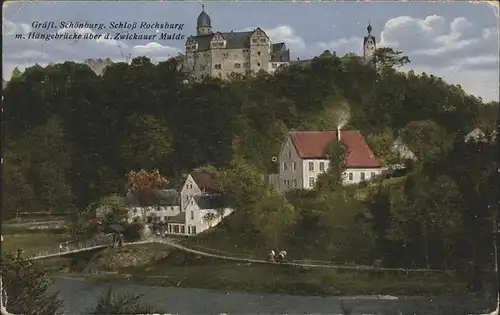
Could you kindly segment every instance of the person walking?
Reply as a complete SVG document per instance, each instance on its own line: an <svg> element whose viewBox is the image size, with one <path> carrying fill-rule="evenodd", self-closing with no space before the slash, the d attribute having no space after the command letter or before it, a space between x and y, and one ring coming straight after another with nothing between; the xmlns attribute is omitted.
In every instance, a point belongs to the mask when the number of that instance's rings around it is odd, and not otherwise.
<svg viewBox="0 0 500 315"><path fill-rule="evenodd" d="M273 250L272 249L269 255L269 260L271 263L275 263L275 251Z"/></svg>

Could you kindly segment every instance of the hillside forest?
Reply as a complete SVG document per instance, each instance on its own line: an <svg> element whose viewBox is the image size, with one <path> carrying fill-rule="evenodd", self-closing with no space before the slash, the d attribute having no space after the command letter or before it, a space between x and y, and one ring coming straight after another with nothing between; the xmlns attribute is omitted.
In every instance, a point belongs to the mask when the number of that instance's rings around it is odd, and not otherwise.
<svg viewBox="0 0 500 315"><path fill-rule="evenodd" d="M4 90L2 126L3 164L2 218L11 218L22 212L82 212L91 204L106 196L125 193L126 175L132 170L159 170L173 188L178 188L187 174L199 167L219 173L221 191L228 204L237 210L218 227L214 234L243 248L285 247L296 256L324 258L339 263L371 264L377 260L389 267L448 269L460 270L474 288L480 289L484 281L491 278L493 216L498 210L497 136L498 102L487 103L431 74L398 71L399 67L410 60L399 51L383 48L378 50L376 67L364 66L358 56L350 54L340 57L329 50L306 63L293 64L272 74L256 73L224 80L213 78L191 80L181 71L175 58L154 65L147 57L137 57L129 63L118 62L108 65L99 76L87 64L72 62L31 67L22 72L16 69ZM292 191L285 196L273 191L267 183L268 174L277 172L278 167L272 158L277 155L285 135L289 130L333 130L341 111L351 113L345 129L359 129L380 161L386 165L395 159L389 147L400 136L417 157L403 173L386 175L378 180L353 187L342 187L339 177L346 148L331 146L333 167L322 176L313 191ZM476 141L464 142L464 136L479 126L486 136Z"/></svg>

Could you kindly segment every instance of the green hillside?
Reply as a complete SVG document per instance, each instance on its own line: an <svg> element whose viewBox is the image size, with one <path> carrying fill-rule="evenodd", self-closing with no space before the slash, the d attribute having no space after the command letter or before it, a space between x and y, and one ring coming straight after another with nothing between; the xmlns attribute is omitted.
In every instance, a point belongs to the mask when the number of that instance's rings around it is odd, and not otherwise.
<svg viewBox="0 0 500 315"><path fill-rule="evenodd" d="M201 236L199 241L212 237L212 243L239 251L251 250L266 253L271 248L287 248L298 257L315 257L343 263L371 263L380 259L385 266L461 269L464 277L477 288L488 277L477 270L491 270L491 237L492 215L497 210L496 169L497 138L482 142L464 143L463 137L477 126L490 136L497 126L498 103L487 103L432 75L399 72L395 67L404 59L401 52L384 49L377 52L381 60L375 68L364 66L359 57L351 54L341 57L327 51L305 66L291 65L272 74L260 73L223 80L211 78L195 81L178 71L175 58L154 65L145 57L135 58L130 64L116 63L108 66L100 77L85 64L70 62L43 67L34 66L13 77L4 90L2 129L4 150L2 218L12 217L17 212L82 212L91 204L112 193L124 193L127 173L131 170L158 168L175 188L186 174L200 166L209 165L219 173L221 190L228 204L237 210L210 236ZM336 128L340 114L350 113L345 129L360 129L378 158L386 164L394 160L389 147L399 135L418 158L406 176L354 187L343 188L339 180L344 149L333 145L330 149L337 166L322 177L316 189L309 192L295 191L283 196L269 189L266 181L267 175L278 168L271 158L277 154L284 136L289 130L326 130Z"/></svg>

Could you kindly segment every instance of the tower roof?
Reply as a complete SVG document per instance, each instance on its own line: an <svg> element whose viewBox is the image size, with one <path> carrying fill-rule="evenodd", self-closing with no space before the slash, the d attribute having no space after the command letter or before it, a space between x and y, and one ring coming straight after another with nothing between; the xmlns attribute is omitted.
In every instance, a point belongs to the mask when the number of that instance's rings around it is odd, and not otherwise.
<svg viewBox="0 0 500 315"><path fill-rule="evenodd" d="M211 20L209 16L204 10L204 5L202 5L202 11L199 15L197 19L197 27L211 27Z"/></svg>

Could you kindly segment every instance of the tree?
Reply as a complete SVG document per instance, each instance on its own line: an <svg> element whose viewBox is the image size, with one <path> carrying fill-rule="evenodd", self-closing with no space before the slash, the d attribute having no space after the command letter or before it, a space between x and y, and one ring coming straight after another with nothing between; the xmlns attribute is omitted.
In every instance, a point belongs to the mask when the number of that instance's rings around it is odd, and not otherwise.
<svg viewBox="0 0 500 315"><path fill-rule="evenodd" d="M133 114L126 118L125 127L126 132L121 147L122 156L124 160L124 165L130 167L135 167L148 169L160 164L165 163L171 151L171 144L170 133L167 127L158 119L151 115L141 115Z"/></svg>
<svg viewBox="0 0 500 315"><path fill-rule="evenodd" d="M461 196L458 186L449 177L442 175L432 179L422 174L416 174L408 178L405 187L405 196L404 201L393 209L391 224L391 234L394 239L403 239L410 242L420 242L423 246L423 255L426 268L430 269L429 245L431 240L440 242L445 248L445 259L449 251L450 247L456 237L461 225L461 217L457 209L461 202Z"/></svg>
<svg viewBox="0 0 500 315"><path fill-rule="evenodd" d="M429 120L424 121L413 121L407 124L400 132L401 139L415 155L420 164L434 161L439 157L447 153L451 148L452 141L446 131L434 122Z"/></svg>
<svg viewBox="0 0 500 315"><path fill-rule="evenodd" d="M286 239L297 219L297 214L293 206L284 200L283 196L274 193L269 196L264 198L256 204L251 217L252 222L256 228L266 245L274 248L279 246L283 246L283 243Z"/></svg>
<svg viewBox="0 0 500 315"><path fill-rule="evenodd" d="M34 191L26 177L26 170L24 170L20 167L13 165L12 161L6 157L7 163L4 164L3 169L2 200L2 218L7 219L15 216L18 217L20 212L30 212L36 210L35 198Z"/></svg>
<svg viewBox="0 0 500 315"><path fill-rule="evenodd" d="M22 76L22 72L17 68L19 67L15 67L12 72L11 77L11 79L18 79Z"/></svg>
<svg viewBox="0 0 500 315"><path fill-rule="evenodd" d="M129 211L127 207L123 198L117 195L111 195L102 198L97 206L100 210L105 212L105 224L124 224L128 221L129 217Z"/></svg>
<svg viewBox="0 0 500 315"><path fill-rule="evenodd" d="M377 65L383 68L391 68L404 66L406 64L411 62L408 56L403 55L403 52L389 47L381 47L376 50L374 55Z"/></svg>
<svg viewBox="0 0 500 315"><path fill-rule="evenodd" d="M267 186L261 173L254 167L245 163L244 160L233 164L229 169L223 170L219 173L220 177L217 183L217 188L223 195L225 200L229 206L238 209L245 209L249 205L255 204L259 199L268 194L266 190Z"/></svg>
<svg viewBox="0 0 500 315"><path fill-rule="evenodd" d="M328 193L341 191L343 188L343 183L346 169L345 162L348 152L348 148L342 141L334 140L327 147L327 153L329 160L328 170L325 172L319 175L316 183L315 188L319 191Z"/></svg>
<svg viewBox="0 0 500 315"><path fill-rule="evenodd" d="M29 261L23 261L15 260L10 257L3 255L1 263L2 297L3 306L9 312L14 314L33 315L43 314L51 315L62 314L62 302L58 299L57 294L48 294L47 290L50 284L49 280L46 273L38 269Z"/></svg>

